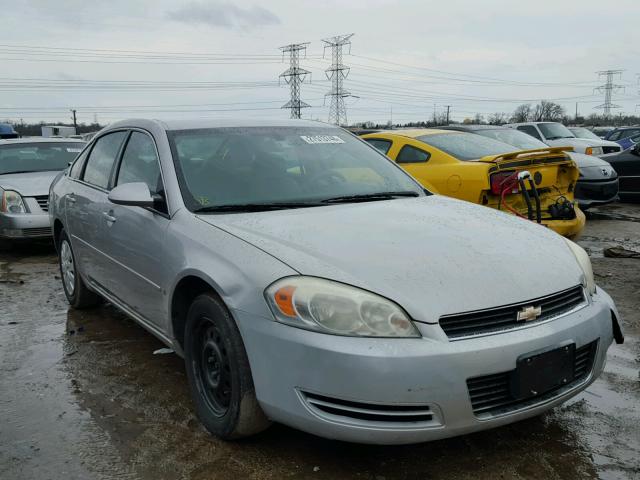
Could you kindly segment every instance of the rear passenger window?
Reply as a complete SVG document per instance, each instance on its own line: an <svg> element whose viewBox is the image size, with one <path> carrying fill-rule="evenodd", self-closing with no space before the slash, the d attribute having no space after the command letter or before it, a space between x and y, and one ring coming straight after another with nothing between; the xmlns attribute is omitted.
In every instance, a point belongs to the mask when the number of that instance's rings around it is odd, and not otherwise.
<svg viewBox="0 0 640 480"><path fill-rule="evenodd" d="M127 134L124 130L105 135L99 138L96 142L91 152L86 165L84 173L83 180L88 183L101 188L107 189L109 185L109 181L113 165L115 161L120 148Z"/></svg>
<svg viewBox="0 0 640 480"><path fill-rule="evenodd" d="M517 131L518 130L522 131L540 140L542 140L541 136L536 128L536 127L529 125L522 125L517 127Z"/></svg>
<svg viewBox="0 0 640 480"><path fill-rule="evenodd" d="M430 157L430 153L417 148L410 145L405 145L401 150L396 159L397 163L416 163L427 162Z"/></svg>
<svg viewBox="0 0 640 480"><path fill-rule="evenodd" d="M127 183L140 182L146 183L152 195L163 191L159 162L153 140L146 134L134 131L131 136L126 146L121 163L116 184L119 185Z"/></svg>
<svg viewBox="0 0 640 480"><path fill-rule="evenodd" d="M369 139L364 139L365 141L374 147L382 153L386 155L388 152L391 146L392 141L380 139L368 138Z"/></svg>

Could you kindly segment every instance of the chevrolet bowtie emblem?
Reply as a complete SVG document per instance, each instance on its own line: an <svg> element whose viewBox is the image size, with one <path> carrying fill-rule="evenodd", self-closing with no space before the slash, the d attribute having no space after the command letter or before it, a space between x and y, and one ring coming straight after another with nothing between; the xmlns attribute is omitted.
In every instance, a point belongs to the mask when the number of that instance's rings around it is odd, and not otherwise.
<svg viewBox="0 0 640 480"><path fill-rule="evenodd" d="M542 310L540 306L536 307L532 306L525 307L517 313L517 320L526 322L534 320L542 314Z"/></svg>

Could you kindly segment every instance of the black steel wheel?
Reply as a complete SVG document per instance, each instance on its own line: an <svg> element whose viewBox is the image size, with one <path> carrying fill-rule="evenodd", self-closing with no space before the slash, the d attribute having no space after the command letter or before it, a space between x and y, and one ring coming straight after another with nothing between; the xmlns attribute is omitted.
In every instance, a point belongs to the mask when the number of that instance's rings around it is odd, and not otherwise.
<svg viewBox="0 0 640 480"><path fill-rule="evenodd" d="M196 298L189 309L185 330L184 351L186 371L196 411L202 423L209 432L223 439L235 439L253 435L267 428L270 424L257 401L248 358L237 325L227 309L217 296L212 293L205 293Z"/></svg>

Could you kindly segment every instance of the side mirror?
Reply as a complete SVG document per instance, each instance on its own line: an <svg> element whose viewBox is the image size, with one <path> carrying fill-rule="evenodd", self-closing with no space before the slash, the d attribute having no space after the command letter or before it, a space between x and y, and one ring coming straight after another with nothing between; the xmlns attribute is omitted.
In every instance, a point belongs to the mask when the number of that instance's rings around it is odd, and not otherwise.
<svg viewBox="0 0 640 480"><path fill-rule="evenodd" d="M120 185L111 190L108 196L109 201L115 204L120 205L146 207L154 207L154 200L146 183L142 182L136 182L134 183L128 183Z"/></svg>

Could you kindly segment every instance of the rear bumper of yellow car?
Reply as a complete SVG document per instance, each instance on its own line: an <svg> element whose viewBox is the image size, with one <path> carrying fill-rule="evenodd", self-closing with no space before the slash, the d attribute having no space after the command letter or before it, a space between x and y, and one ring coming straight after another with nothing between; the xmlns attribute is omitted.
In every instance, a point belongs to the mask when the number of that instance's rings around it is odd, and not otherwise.
<svg viewBox="0 0 640 480"><path fill-rule="evenodd" d="M586 220L585 215L576 205L575 209L576 217L570 220L543 220L542 224L563 236L572 239L576 239L581 233L585 226Z"/></svg>

